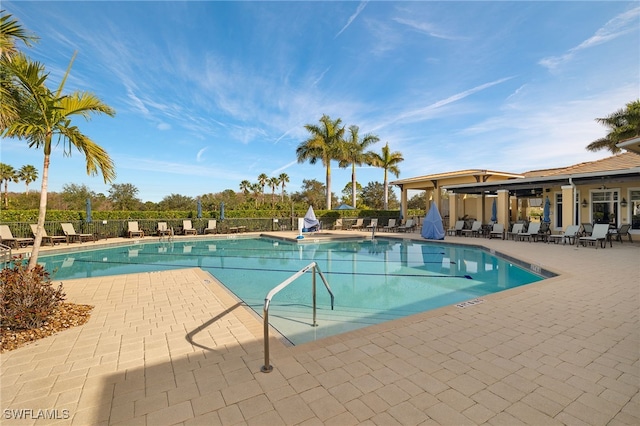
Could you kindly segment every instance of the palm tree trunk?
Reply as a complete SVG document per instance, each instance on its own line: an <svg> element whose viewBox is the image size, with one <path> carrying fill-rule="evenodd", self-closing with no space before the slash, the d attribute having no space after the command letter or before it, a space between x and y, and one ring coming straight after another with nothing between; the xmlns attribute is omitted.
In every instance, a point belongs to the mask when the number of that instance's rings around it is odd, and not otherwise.
<svg viewBox="0 0 640 426"><path fill-rule="evenodd" d="M327 210L331 210L331 174L330 163L328 163L326 169L326 208Z"/></svg>
<svg viewBox="0 0 640 426"><path fill-rule="evenodd" d="M37 230L34 241L32 250L27 269L29 271L33 269L37 264L38 257L44 231L44 224L46 215L47 201L48 174L50 162L50 154L46 153L44 157L44 160L42 176L41 193L37 226Z"/></svg>
<svg viewBox="0 0 640 426"><path fill-rule="evenodd" d="M4 181L5 185L5 203L5 209L8 209L8 179Z"/></svg>
<svg viewBox="0 0 640 426"><path fill-rule="evenodd" d="M353 163L352 166L352 206L355 210L357 202L356 193L356 178L355 163Z"/></svg>
<svg viewBox="0 0 640 426"><path fill-rule="evenodd" d="M384 210L388 210L388 178L387 169L384 169Z"/></svg>

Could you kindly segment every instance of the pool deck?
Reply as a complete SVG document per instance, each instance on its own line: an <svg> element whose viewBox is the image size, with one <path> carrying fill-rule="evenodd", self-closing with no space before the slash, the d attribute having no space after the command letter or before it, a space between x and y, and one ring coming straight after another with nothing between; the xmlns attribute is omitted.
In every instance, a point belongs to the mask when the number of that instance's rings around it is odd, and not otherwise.
<svg viewBox="0 0 640 426"><path fill-rule="evenodd" d="M216 283L207 272L193 269L63 281L68 301L96 306L88 323L0 355L0 406L3 425L44 424L102 425L291 425L348 424L533 425L639 425L640 417L640 244L613 242L613 247L599 248L477 238L447 237L445 242L481 245L558 273L557 277L482 298L482 302L463 307L451 306L289 348L274 337L270 339L272 373L264 373L263 322ZM315 234L312 238L341 238L367 235L356 230ZM387 235L422 240L416 232ZM94 243L124 243L125 238ZM295 238L295 232L273 234ZM28 419L13 419L20 414Z"/></svg>

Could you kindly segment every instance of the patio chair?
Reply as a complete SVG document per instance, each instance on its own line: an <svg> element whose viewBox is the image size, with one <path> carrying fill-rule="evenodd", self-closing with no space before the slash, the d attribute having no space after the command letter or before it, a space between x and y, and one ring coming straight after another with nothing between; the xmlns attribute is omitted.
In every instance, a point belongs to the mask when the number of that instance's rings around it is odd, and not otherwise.
<svg viewBox="0 0 640 426"><path fill-rule="evenodd" d="M359 218L355 221L357 222L351 226L351 230L353 230L362 229L364 220L363 218Z"/></svg>
<svg viewBox="0 0 640 426"><path fill-rule="evenodd" d="M489 238L491 239L495 237L495 238L499 238L503 239L505 238L504 231L504 227L503 225L499 223L495 223L489 233Z"/></svg>
<svg viewBox="0 0 640 426"><path fill-rule="evenodd" d="M526 231L521 232L517 234L518 240L523 241L526 237L530 243L532 238L535 242L536 241L538 237L538 233L540 229L540 222L531 222L528 227Z"/></svg>
<svg viewBox="0 0 640 426"><path fill-rule="evenodd" d="M578 225L569 225L563 233L557 234L552 234L548 236L548 241L551 241L557 244L561 241L566 244L568 240L570 244L573 245L577 236L579 232L580 226Z"/></svg>
<svg viewBox="0 0 640 426"><path fill-rule="evenodd" d="M389 220L387 225L383 227L383 230L389 232L397 229L396 223L396 219L394 218L389 219Z"/></svg>
<svg viewBox="0 0 640 426"><path fill-rule="evenodd" d="M192 225L192 221L190 220L183 220L183 235L187 235L191 234L192 235L197 235L197 231Z"/></svg>
<svg viewBox="0 0 640 426"><path fill-rule="evenodd" d="M93 234L87 233L76 233L75 229L72 223L62 223L61 226L66 237L68 243L73 242L75 239L81 243L85 241L93 240L95 243L95 238Z"/></svg>
<svg viewBox="0 0 640 426"><path fill-rule="evenodd" d="M67 237L65 236L48 236L47 233L46 229L43 228L43 232L42 241L45 245L48 241L52 247L56 244L59 244L60 242L67 241ZM31 229L35 239L35 237L37 233L37 224L30 224Z"/></svg>
<svg viewBox="0 0 640 426"><path fill-rule="evenodd" d="M377 231L378 225L378 220L377 218L373 218L370 223L366 226L366 228L372 230L376 229Z"/></svg>
<svg viewBox="0 0 640 426"><path fill-rule="evenodd" d="M516 237L519 233L523 232L524 228L524 224L522 223L518 223L514 224L511 230L506 233L506 238L509 239L513 239L515 242Z"/></svg>
<svg viewBox="0 0 640 426"><path fill-rule="evenodd" d="M129 238L136 237L144 237L144 233L143 231L139 229L139 226L137 221L129 221L128 224L128 236Z"/></svg>
<svg viewBox="0 0 640 426"><path fill-rule="evenodd" d="M609 232L609 224L594 224L592 232L590 236L584 236L579 238L579 243L586 247L587 244L593 244L596 249L599 242L602 248L606 248L606 241L609 240L611 244Z"/></svg>
<svg viewBox="0 0 640 426"><path fill-rule="evenodd" d="M342 230L343 228L343 220L342 218L338 218L335 223L333 227L334 230Z"/></svg>
<svg viewBox="0 0 640 426"><path fill-rule="evenodd" d="M447 235L456 236L461 234L464 227L464 221L462 220L458 220L460 221L456 221L454 227L447 230Z"/></svg>
<svg viewBox="0 0 640 426"><path fill-rule="evenodd" d="M630 231L631 225L629 224L625 224L623 225L617 229L611 231L610 234L610 238L620 242L622 243L623 241L622 237L627 236L629 240L629 242L633 243L632 237L629 231Z"/></svg>
<svg viewBox="0 0 640 426"><path fill-rule="evenodd" d="M208 219L208 224L206 228L204 230L204 234L208 234L210 233L215 234L217 231L217 220L215 219L210 219L209 221Z"/></svg>
<svg viewBox="0 0 640 426"><path fill-rule="evenodd" d="M160 236L168 235L172 235L172 229L168 229L167 222L158 222L157 229L157 235Z"/></svg>
<svg viewBox="0 0 640 426"><path fill-rule="evenodd" d="M34 240L33 238L14 237L8 225L0 225L0 243L7 245L13 248L25 247L29 244L33 244Z"/></svg>
<svg viewBox="0 0 640 426"><path fill-rule="evenodd" d="M589 236L592 234L593 230L593 225L590 223L582 223L581 226L581 232L582 236Z"/></svg>
<svg viewBox="0 0 640 426"><path fill-rule="evenodd" d="M479 221L474 221L471 228L469 229L462 229L462 235L467 236L479 236L482 225L483 224Z"/></svg>
<svg viewBox="0 0 640 426"><path fill-rule="evenodd" d="M400 232L407 232L412 231L414 230L416 225L415 224L413 219L408 219L405 224L398 227L397 230Z"/></svg>

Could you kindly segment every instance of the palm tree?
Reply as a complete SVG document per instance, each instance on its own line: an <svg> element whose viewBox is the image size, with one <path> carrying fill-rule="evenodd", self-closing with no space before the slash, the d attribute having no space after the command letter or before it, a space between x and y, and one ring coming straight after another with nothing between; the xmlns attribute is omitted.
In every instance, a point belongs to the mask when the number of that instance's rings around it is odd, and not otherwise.
<svg viewBox="0 0 640 426"><path fill-rule="evenodd" d="M259 182L254 184L251 184L250 189L253 193L254 197L255 207L257 210L258 206L259 195L264 192L263 186L262 188Z"/></svg>
<svg viewBox="0 0 640 426"><path fill-rule="evenodd" d="M247 180L242 180L239 186L241 191L246 195L248 195L250 191L251 187L251 183Z"/></svg>
<svg viewBox="0 0 640 426"><path fill-rule="evenodd" d="M284 193L286 184L290 182L290 179L287 173L281 173L278 177L279 183L281 186L281 201L284 201Z"/></svg>
<svg viewBox="0 0 640 426"><path fill-rule="evenodd" d="M339 163L339 167L345 168L351 165L352 169L352 206L356 208L357 199L356 182L356 166L360 166L364 163L369 164L373 154L372 152L365 152L365 150L368 146L378 142L380 137L370 134L365 135L362 139L360 139L358 126L353 125L349 127L349 132L345 144L345 149L344 156Z"/></svg>
<svg viewBox="0 0 640 426"><path fill-rule="evenodd" d="M18 176L20 180L25 182L25 193L28 193L29 189L29 184L35 181L38 177L38 170L32 165L23 165L18 172Z"/></svg>
<svg viewBox="0 0 640 426"><path fill-rule="evenodd" d="M344 126L341 126L342 119L331 120L329 116L323 115L320 121L321 125L308 124L304 127L311 135L307 140L299 145L296 150L297 158L298 162L301 163L307 160L314 165L319 159L326 168L326 209L331 209L331 173L330 162L342 157L341 153L343 142Z"/></svg>
<svg viewBox="0 0 640 426"><path fill-rule="evenodd" d="M264 202L264 193L265 187L269 180L269 178L265 173L261 173L258 177L258 183L262 190L262 202Z"/></svg>
<svg viewBox="0 0 640 426"><path fill-rule="evenodd" d="M89 119L92 114L100 113L113 116L116 112L97 98L94 94L87 92L73 92L67 95L62 95L63 88L71 68L75 54L56 92L52 92L46 85L48 75L44 73L44 67L40 63L29 61L22 53L14 56L8 67L15 81L29 96L20 106L21 113L17 119L10 122L8 128L4 130L2 136L28 140L28 147L43 148L44 155L39 211L37 229L28 269L30 270L36 265L43 234L47 203L47 190L49 167L51 159L52 143L54 139L62 142L68 156L74 147L85 156L87 174L92 175L102 174L105 184L115 180L115 167L107 152L72 124L72 118L79 116Z"/></svg>
<svg viewBox="0 0 640 426"><path fill-rule="evenodd" d="M384 209L388 210L388 172L392 173L398 178L400 171L397 165L404 160L400 152L390 152L388 142L382 149L381 154L373 153L371 160L371 164L376 167L384 168Z"/></svg>
<svg viewBox="0 0 640 426"><path fill-rule="evenodd" d="M276 177L270 177L268 181L270 187L272 191L272 208L274 204L275 193L275 189L278 187L279 183L280 183L278 178Z"/></svg>
<svg viewBox="0 0 640 426"><path fill-rule="evenodd" d="M591 152L606 149L615 155L622 150L616 145L625 140L640 136L640 99L627 104L625 109L621 109L604 118L596 118L597 122L609 128L609 133L604 137L592 142L585 148Z"/></svg>
<svg viewBox="0 0 640 426"><path fill-rule="evenodd" d="M4 14L3 10L0 14L0 131L3 131L9 124L9 122L18 118L18 107L21 102L21 98L25 96L18 86L14 84L10 77L10 73L5 66L12 61L12 57L17 54L17 42L20 41L28 47L38 39L24 30L17 20L13 19L11 14Z"/></svg>
<svg viewBox="0 0 640 426"><path fill-rule="evenodd" d="M9 181L17 182L18 180L17 174L14 168L8 164L0 163L0 184L4 183L5 203L5 209L9 208L8 207L8 185Z"/></svg>

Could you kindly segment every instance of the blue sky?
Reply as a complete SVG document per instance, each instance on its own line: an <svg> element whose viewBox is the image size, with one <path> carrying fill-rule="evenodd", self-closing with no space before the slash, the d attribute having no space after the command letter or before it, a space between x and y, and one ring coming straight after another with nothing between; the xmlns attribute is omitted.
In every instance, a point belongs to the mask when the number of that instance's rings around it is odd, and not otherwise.
<svg viewBox="0 0 640 426"><path fill-rule="evenodd" d="M385 142L404 155L400 178L472 168L516 172L567 165L608 157L606 152L588 153L585 145L607 133L596 121L640 97L640 5L636 2L213 2L206 1L62 2L3 1L2 7L42 40L27 53L50 70L50 86L56 88L75 50L78 54L66 89L92 91L118 112L115 118L94 117L89 123L78 117L76 125L111 154L117 169L116 183L133 183L143 201L158 201L173 193L192 196L229 189L238 190L241 180L257 181L258 174L289 174L288 192L299 191L303 179L326 180L322 164L297 163L295 149L308 135L304 127L326 114L381 138L371 149L379 152ZM87 177L80 152L68 159L59 148L52 157L49 190L60 191L66 183L86 184L93 192L109 192L101 177ZM28 163L42 169L42 152L28 149L23 141L1 140L0 160L17 168ZM332 165L332 191L339 195L350 179L350 171ZM360 184L383 180L383 169L359 167L356 174ZM9 190L23 190L24 185L13 184Z"/></svg>

